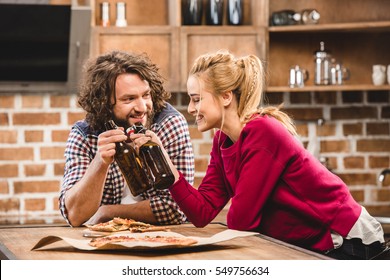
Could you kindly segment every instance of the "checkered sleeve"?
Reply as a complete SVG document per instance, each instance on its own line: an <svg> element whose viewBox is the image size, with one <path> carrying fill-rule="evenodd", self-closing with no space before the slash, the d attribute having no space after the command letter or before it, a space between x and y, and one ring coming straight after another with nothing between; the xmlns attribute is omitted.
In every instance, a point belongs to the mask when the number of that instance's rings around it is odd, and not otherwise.
<svg viewBox="0 0 390 280"><path fill-rule="evenodd" d="M68 219L67 214L65 203L65 193L77 183L84 175L94 155L90 153L92 150L90 145L90 141L97 141L97 139L92 139L91 138L89 142L76 127L73 127L70 132L67 142L65 150L65 168L61 188L59 199L59 205L60 211L65 220L70 224Z"/></svg>
<svg viewBox="0 0 390 280"><path fill-rule="evenodd" d="M166 118L159 124L151 128L157 134L170 157L173 163L179 171L183 173L188 182L192 184L194 180L194 157L187 123L184 117L181 114L177 115L173 115ZM149 197L152 210L159 223L164 224L177 224L187 221L185 216L171 196L168 190L154 190L154 189L146 193Z"/></svg>

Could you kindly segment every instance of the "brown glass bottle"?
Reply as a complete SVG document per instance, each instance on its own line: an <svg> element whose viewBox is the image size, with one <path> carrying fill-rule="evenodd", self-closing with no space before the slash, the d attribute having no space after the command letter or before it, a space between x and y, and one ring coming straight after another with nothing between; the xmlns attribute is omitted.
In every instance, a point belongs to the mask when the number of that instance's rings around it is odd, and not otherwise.
<svg viewBox="0 0 390 280"><path fill-rule="evenodd" d="M130 145L124 141L122 142L116 142L116 152L114 158L120 169L123 175L132 194L136 196L149 189L153 187L153 181L149 177L147 173L142 164L142 160L138 156L134 148ZM111 120L105 124L107 130L117 129L115 122Z"/></svg>
<svg viewBox="0 0 390 280"><path fill-rule="evenodd" d="M166 189L173 184L175 179L170 167L159 145L153 141L149 141L141 146L139 150L139 154L147 168L149 169L149 174L152 178L154 182L154 188L159 189ZM143 133L146 131L141 123L137 123L131 127L127 129L127 133L129 134L133 132L136 133Z"/></svg>

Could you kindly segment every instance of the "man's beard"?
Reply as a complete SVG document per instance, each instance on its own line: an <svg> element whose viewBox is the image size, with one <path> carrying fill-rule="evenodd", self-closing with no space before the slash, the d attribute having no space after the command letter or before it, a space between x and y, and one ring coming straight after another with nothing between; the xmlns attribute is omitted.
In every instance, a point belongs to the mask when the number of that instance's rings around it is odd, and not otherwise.
<svg viewBox="0 0 390 280"><path fill-rule="evenodd" d="M117 126L119 127L123 127L125 130L131 126L133 125L133 123L129 123L129 117L126 118L128 119L118 118L113 114L112 113L112 118ZM147 115L146 125L144 125L145 128L150 129L154 117L154 113L152 113L148 112Z"/></svg>

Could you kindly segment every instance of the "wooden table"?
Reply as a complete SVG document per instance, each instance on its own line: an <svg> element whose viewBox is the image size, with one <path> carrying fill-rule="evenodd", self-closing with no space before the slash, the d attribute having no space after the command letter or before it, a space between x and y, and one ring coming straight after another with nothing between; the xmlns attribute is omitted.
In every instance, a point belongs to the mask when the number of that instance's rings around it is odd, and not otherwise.
<svg viewBox="0 0 390 280"><path fill-rule="evenodd" d="M140 260L144 259L151 260L155 259L164 260L222 260L226 259L231 260L254 260L258 259L271 260L286 260L290 259L303 260L328 259L327 257L262 235L237 238L215 244L191 248L169 249L154 251L133 251L129 250L91 251L84 251L73 248L63 241L56 242L38 250L31 250L37 242L44 237L52 235L80 239L85 227L72 228L65 225L45 225L39 226L36 225L32 226L16 226L0 228L0 259L45 260L107 260L111 259L120 260L135 259ZM208 237L227 229L226 225L215 221L204 228L196 228L191 224L184 224L170 227L172 231L188 236Z"/></svg>

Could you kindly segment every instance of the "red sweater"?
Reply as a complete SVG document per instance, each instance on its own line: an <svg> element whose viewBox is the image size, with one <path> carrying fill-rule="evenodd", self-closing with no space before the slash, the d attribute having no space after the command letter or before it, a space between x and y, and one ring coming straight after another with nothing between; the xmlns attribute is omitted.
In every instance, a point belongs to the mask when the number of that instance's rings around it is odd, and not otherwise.
<svg viewBox="0 0 390 280"><path fill-rule="evenodd" d="M361 211L361 207L352 197L348 188L339 177L329 171L303 147L301 143L291 135L281 123L272 117L264 116L255 119L246 124L237 142L233 144L229 138L219 130L214 137L210 163L203 181L197 190L187 183L183 176L170 188L171 194L189 220L197 227L202 227L211 222L231 198L231 203L227 216L227 223L229 228L239 230L255 231L289 243L314 250L325 251L334 248L330 232L334 231L345 237L357 220Z"/></svg>

